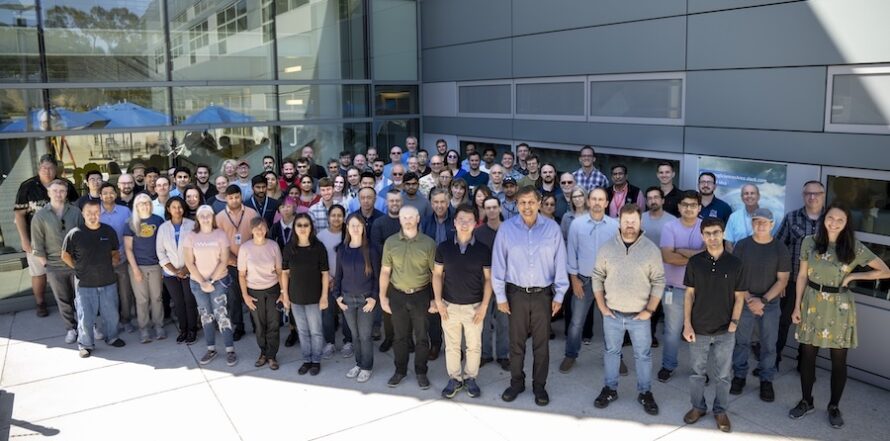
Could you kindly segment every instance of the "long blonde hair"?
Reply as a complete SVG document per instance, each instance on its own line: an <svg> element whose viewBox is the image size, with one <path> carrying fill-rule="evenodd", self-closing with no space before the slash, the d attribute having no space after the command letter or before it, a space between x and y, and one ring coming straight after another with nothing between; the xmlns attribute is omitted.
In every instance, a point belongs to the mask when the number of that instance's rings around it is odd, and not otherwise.
<svg viewBox="0 0 890 441"><path fill-rule="evenodd" d="M143 219L146 219L152 215L152 209L150 208L149 216L145 218L140 217L138 208L139 204L147 201L151 206L152 201L150 196L144 193L139 193L141 194L136 195L133 202L133 208L130 221L130 227L133 232L138 232Z"/></svg>

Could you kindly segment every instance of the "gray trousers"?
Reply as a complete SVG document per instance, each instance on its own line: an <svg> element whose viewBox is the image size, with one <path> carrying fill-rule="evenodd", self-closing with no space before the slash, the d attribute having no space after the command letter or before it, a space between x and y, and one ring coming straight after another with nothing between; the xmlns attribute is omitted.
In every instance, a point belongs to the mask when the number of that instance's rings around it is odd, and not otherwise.
<svg viewBox="0 0 890 441"><path fill-rule="evenodd" d="M138 265L144 279L140 282L137 282L131 269L129 273L135 299L138 325L140 330L146 330L150 323L154 325L157 330L163 327L164 314L162 296L162 268L158 265Z"/></svg>
<svg viewBox="0 0 890 441"><path fill-rule="evenodd" d="M46 273L47 281L52 291L65 327L68 331L77 329L77 321L75 303L76 282L75 273L72 268L64 267L46 267Z"/></svg>
<svg viewBox="0 0 890 441"><path fill-rule="evenodd" d="M126 324L130 322L132 318L131 312L135 302L129 272L129 263L123 262L114 268L117 277L119 304L119 323Z"/></svg>

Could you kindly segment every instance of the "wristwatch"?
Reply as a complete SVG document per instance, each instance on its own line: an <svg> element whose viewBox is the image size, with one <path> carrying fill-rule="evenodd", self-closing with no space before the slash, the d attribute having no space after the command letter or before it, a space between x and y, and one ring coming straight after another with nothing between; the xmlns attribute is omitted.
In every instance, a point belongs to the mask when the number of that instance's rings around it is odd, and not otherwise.
<svg viewBox="0 0 890 441"><path fill-rule="evenodd" d="M731 319L731 323L736 325L737 327L739 323L739 320L737 319Z"/></svg>
<svg viewBox="0 0 890 441"><path fill-rule="evenodd" d="M648 312L652 315L654 315L655 311L656 310L645 309L646 312Z"/></svg>

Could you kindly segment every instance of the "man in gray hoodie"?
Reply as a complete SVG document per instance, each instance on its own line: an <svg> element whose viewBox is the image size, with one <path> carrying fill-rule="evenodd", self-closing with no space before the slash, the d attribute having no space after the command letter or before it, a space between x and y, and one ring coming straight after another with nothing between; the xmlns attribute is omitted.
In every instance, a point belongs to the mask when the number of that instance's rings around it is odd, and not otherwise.
<svg viewBox="0 0 890 441"><path fill-rule="evenodd" d="M634 354L638 396L637 400L649 415L658 415L658 407L650 390L652 373L650 319L661 299L665 284L663 263L659 247L643 235L641 229L641 212L636 204L627 204L619 211L620 233L604 244L599 250L592 276L593 290L597 305L603 316L603 326L605 345L604 365L605 369L604 387L594 402L595 407L604 408L617 398L620 357L625 332L630 334Z"/></svg>

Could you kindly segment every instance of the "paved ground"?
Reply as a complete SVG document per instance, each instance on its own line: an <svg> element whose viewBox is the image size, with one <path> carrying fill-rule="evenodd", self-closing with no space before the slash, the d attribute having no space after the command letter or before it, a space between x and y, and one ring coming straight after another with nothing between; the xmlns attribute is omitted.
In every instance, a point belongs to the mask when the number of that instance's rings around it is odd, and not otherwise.
<svg viewBox="0 0 890 441"><path fill-rule="evenodd" d="M655 382L652 390L661 408L660 416L647 416L635 401L632 354L625 350L632 374L622 379L618 400L605 410L594 409L592 402L602 383L601 345L584 346L575 369L566 376L557 371L563 345L561 337L551 344L550 407L537 407L529 390L512 403L504 403L498 398L510 379L496 364L483 367L479 378L484 394L475 400L463 394L452 400L442 399L439 394L446 381L443 357L430 365L431 390L419 391L412 373L396 390L384 385L393 370L391 354L376 354L376 369L370 382L360 386L343 376L354 363L338 355L324 362L320 376L297 376L297 348L283 348L279 358L282 363L280 371L252 367L258 351L251 335L236 344L241 360L235 368L228 368L221 357L204 368L196 363L205 348L199 344L189 347L168 340L139 345L135 334L124 334L128 345L120 350L101 344L91 359L79 359L75 345L65 345L58 313L40 320L30 311L0 316L0 440L50 438L62 440L159 440L364 439L480 440L575 439L603 434L616 435L624 439L783 439L886 440L890 429L890 393L850 379L842 405L848 426L837 431L827 425L828 373L820 370L816 389L817 411L800 422L788 419L787 412L799 399L799 380L796 372L783 371L775 382L777 401L769 404L758 400L758 380L751 378L743 396L733 396L729 412L735 432L726 436L718 431L710 415L692 426L683 425L682 416L688 410L687 369L682 364L669 384ZM661 361L658 349L653 359Z"/></svg>

